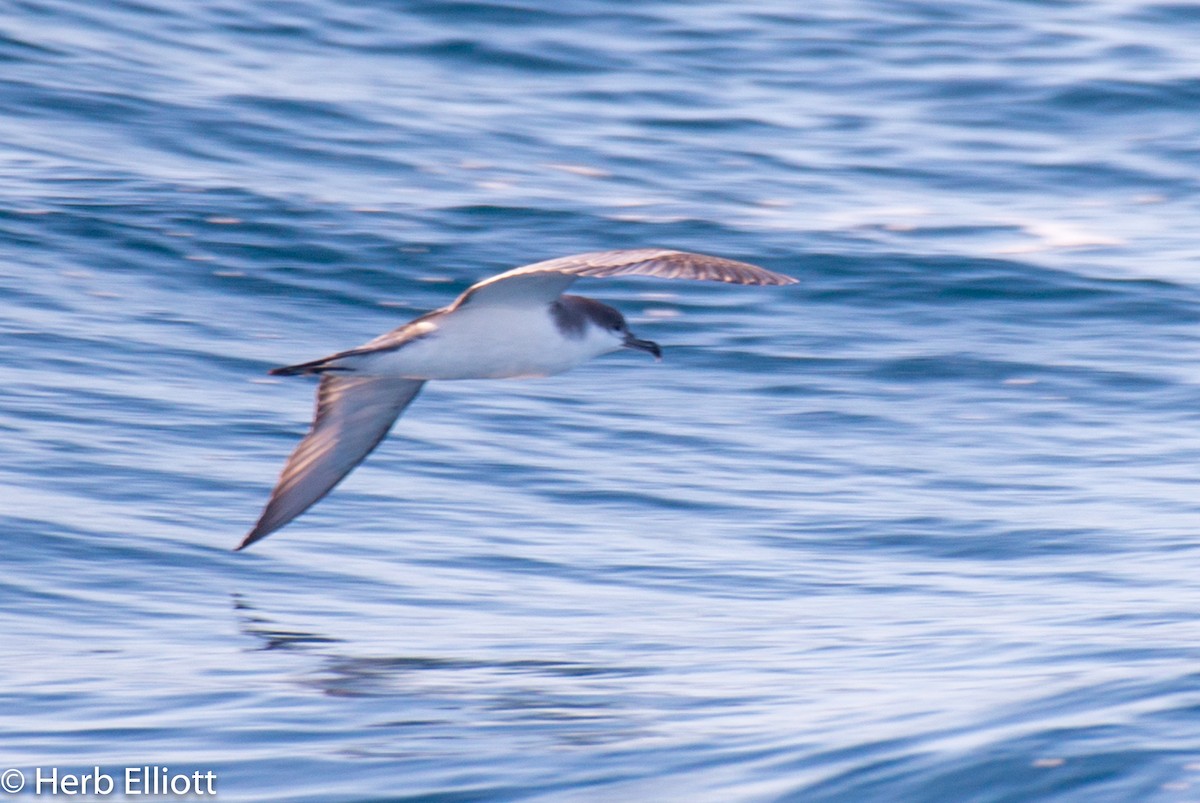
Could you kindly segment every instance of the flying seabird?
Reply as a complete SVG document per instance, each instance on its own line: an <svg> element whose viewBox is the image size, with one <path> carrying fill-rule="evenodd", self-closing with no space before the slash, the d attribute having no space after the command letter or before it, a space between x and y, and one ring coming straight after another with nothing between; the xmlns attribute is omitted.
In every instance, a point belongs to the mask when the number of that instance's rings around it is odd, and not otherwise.
<svg viewBox="0 0 1200 803"><path fill-rule="evenodd" d="M236 549L241 550L286 525L326 495L376 447L428 380L536 377L562 373L597 356L624 348L642 350L661 360L661 350L657 343L635 337L618 310L587 297L563 294L578 278L643 275L661 278L706 280L752 285L787 285L797 280L739 261L673 250L637 249L587 253L540 262L507 271L472 285L448 306L425 314L363 345L317 360L270 370L272 376L320 375L315 412L310 430L290 455L258 521Z"/></svg>

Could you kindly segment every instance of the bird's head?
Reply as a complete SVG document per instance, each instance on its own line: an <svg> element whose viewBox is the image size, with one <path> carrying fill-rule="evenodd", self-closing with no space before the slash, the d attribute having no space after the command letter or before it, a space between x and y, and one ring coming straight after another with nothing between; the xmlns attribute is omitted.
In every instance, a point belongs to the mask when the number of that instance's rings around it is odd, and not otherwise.
<svg viewBox="0 0 1200 803"><path fill-rule="evenodd" d="M600 353L615 351L623 347L647 352L660 361L662 356L661 348L655 342L638 338L631 332L623 315L617 310L600 302L585 297L563 295L554 306L556 320L561 330L570 337L580 337L592 342Z"/></svg>

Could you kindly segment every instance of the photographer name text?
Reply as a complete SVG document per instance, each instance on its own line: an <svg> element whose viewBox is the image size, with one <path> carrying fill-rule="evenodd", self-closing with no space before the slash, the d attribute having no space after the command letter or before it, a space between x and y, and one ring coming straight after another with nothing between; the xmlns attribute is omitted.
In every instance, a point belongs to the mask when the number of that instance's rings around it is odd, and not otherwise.
<svg viewBox="0 0 1200 803"><path fill-rule="evenodd" d="M38 767L27 773L16 769L9 769L0 774L0 791L14 794L26 789L39 796L72 796L101 797L111 795L154 797L216 796L216 774L211 770L197 770L189 772L173 772L167 766L146 765L107 771L95 765L90 772L67 772L55 767Z"/></svg>

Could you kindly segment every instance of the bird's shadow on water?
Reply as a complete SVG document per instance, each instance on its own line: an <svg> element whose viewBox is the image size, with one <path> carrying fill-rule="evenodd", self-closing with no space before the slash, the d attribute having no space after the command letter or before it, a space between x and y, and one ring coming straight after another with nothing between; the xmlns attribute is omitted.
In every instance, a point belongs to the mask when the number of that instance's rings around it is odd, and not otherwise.
<svg viewBox="0 0 1200 803"><path fill-rule="evenodd" d="M241 592L232 592L231 601L241 634L251 640L253 652L275 651L294 652L320 658L319 666L303 683L335 696L385 696L406 692L404 678L422 670L529 675L541 675L557 678L606 678L640 676L652 672L647 668L624 666L602 666L583 662L528 658L496 660L426 656L412 654L363 656L350 654L350 640L278 625L268 616L262 613Z"/></svg>
<svg viewBox="0 0 1200 803"><path fill-rule="evenodd" d="M495 736L538 740L547 748L622 744L654 735L656 725L639 705L631 707L627 687L654 670L628 665L609 666L528 656L506 658L419 654L415 651L398 654L353 654L365 645L292 626L280 626L239 592L230 595L239 630L251 643L247 652L295 655L297 666L284 668L281 677L303 692L315 693L339 710L333 715L356 723L374 736L369 745L357 745L350 751L362 758L404 758L428 740L456 740L464 717Z"/></svg>
<svg viewBox="0 0 1200 803"><path fill-rule="evenodd" d="M273 624L270 619L259 613L255 607L247 601L241 593L233 592L230 594L233 608L238 620L239 631L257 643L254 651L293 650L340 643L340 639L297 630L283 629Z"/></svg>
<svg viewBox="0 0 1200 803"><path fill-rule="evenodd" d="M545 673L561 677L622 676L645 674L647 670L625 667L600 667L581 662L528 659L513 659L501 661L423 657L410 655L357 657L339 654L336 645L349 644L348 640L276 625L268 616L262 613L239 591L230 594L240 633L256 643L251 651L295 651L322 657L330 668L347 677L377 678L391 669L399 673L426 668L446 669L453 668L473 669L490 668L511 671Z"/></svg>

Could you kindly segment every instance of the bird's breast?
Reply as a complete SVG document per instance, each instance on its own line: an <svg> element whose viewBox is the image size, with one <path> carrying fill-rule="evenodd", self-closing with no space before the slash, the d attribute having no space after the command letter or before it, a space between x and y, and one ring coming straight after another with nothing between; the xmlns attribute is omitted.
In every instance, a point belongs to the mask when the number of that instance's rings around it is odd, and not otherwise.
<svg viewBox="0 0 1200 803"><path fill-rule="evenodd" d="M438 319L436 330L393 351L381 352L357 370L365 373L428 380L438 380L546 376L564 372L608 349L602 348L590 337L566 337L554 323L548 308L526 309L491 307L475 310L467 306Z"/></svg>

